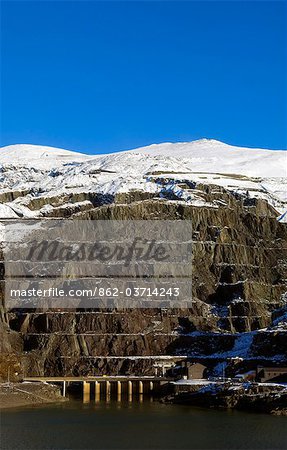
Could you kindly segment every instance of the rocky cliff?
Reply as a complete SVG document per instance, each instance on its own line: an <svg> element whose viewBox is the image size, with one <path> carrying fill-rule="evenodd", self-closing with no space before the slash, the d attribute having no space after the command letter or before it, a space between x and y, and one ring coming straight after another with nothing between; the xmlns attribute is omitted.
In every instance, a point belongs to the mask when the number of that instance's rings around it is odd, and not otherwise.
<svg viewBox="0 0 287 450"><path fill-rule="evenodd" d="M240 357L249 362L283 365L287 363L286 342L286 271L287 229L285 224L278 220L278 212L269 196L252 196L249 189L220 185L222 180L199 180L197 176L175 176L162 170L151 171L144 173L152 187L147 190L137 187L126 191L101 192L95 187L88 190L84 187L76 192L70 187L66 193L42 192L10 186L3 190L1 199L3 208L8 206L16 215L15 220L28 211L36 218L46 217L69 218L76 220L192 220L193 307L186 309L77 310L40 311L34 310L6 310L4 294L5 272L4 261L1 266L2 330L2 355L13 355L20 364L19 375L38 375L153 373L154 360L175 355L190 356L196 360L202 359L212 370L228 358ZM62 176L54 171L53 177Z"/></svg>

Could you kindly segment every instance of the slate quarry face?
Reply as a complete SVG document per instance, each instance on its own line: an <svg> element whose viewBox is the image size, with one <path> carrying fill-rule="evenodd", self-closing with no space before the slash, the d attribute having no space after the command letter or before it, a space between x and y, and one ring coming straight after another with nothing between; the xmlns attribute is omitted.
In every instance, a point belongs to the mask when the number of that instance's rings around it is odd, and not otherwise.
<svg viewBox="0 0 287 450"><path fill-rule="evenodd" d="M137 220L190 221L192 225L191 239L192 243L192 304L187 308L124 308L71 309L55 308L48 310L39 309L7 308L8 297L5 293L8 277L8 269L2 257L0 262L1 304L0 328L1 340L0 378L6 380L8 366L13 366L20 379L24 375L154 374L153 362L161 357L187 356L211 368L231 358L243 361L240 370L249 369L259 364L284 366L287 362L286 250L287 246L286 226L283 222L286 209L286 152L236 148L213 140L202 140L191 143L163 144L110 155L87 156L61 150L27 145L8 146L0 151L0 219L13 221L62 219L92 221Z"/></svg>
<svg viewBox="0 0 287 450"><path fill-rule="evenodd" d="M251 199L246 195L237 195L219 186L204 184L196 184L197 193L209 206L197 206L167 198L160 198L155 194L137 191L118 194L106 203L96 200L88 207L77 209L56 208L50 211L51 216L60 218L68 215L73 220L188 220L192 222L192 306L186 309L178 308L114 309L38 310L5 309L5 263L1 262L1 301L2 366L5 373L5 355L13 355L16 364L20 364L19 374L33 375L146 374L153 373L153 361L160 356L185 355L212 365L227 357L235 357L262 362L267 361L285 365L287 360L286 327L284 323L286 315L286 263L287 233L286 226L276 220L277 213L264 199ZM91 199L92 195L82 193L81 200ZM53 201L62 204L63 197ZM42 207L43 199L41 205L34 204L35 208ZM74 198L70 194L69 203Z"/></svg>

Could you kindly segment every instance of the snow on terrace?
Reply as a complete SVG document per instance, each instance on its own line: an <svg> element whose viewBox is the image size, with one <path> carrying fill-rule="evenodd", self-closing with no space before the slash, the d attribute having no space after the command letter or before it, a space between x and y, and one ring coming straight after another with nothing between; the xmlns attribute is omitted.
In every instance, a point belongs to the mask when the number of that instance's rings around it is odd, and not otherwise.
<svg viewBox="0 0 287 450"><path fill-rule="evenodd" d="M28 213L27 206L32 196L47 197L63 193L94 192L113 195L134 190L156 193L164 197L168 189L155 182L153 176L161 176L170 179L169 191L180 201L184 201L197 206L204 206L204 201L198 199L196 193L188 195L177 187L181 180L188 180L222 186L238 193L248 191L250 196L264 198L277 209L281 216L285 213L284 204L287 189L285 164L287 152L238 148L212 140L203 140L187 143L159 144L130 151L104 155L90 156L56 148L27 145L18 145L5 147L0 150L0 193L14 190L31 192L27 195L7 204L8 210L2 208L1 216L12 215L20 211L26 217Z"/></svg>
<svg viewBox="0 0 287 450"><path fill-rule="evenodd" d="M203 379L183 379L183 378L176 381L171 382L171 384L180 385L184 385L199 386L197 385L205 386L212 385L220 382L211 381ZM223 385L223 382L222 383Z"/></svg>
<svg viewBox="0 0 287 450"><path fill-rule="evenodd" d="M203 173L205 172L197 173L192 172L190 173L181 174L182 180L180 181L193 181L200 184L217 185L222 187L232 192L240 194L248 194L250 198L257 198L264 199L278 211L279 215L282 215L282 219L284 219L287 205L287 178L251 178L243 177L241 179L235 175L228 175L216 173ZM173 173L165 173L164 177L173 180L178 180L180 175Z"/></svg>

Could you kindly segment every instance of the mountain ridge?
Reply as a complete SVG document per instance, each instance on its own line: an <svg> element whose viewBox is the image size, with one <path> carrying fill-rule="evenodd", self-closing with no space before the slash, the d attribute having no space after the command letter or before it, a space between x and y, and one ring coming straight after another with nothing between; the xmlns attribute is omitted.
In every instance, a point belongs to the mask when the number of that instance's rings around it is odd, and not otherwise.
<svg viewBox="0 0 287 450"><path fill-rule="evenodd" d="M88 155L50 147L22 144L0 148L0 204L0 217L7 218L9 210L13 218L19 214L28 217L40 217L47 213L46 208L53 208L50 198L71 196L73 204L80 195L86 201L90 195L98 194L110 202L117 196L137 192L141 195L157 197L168 200L172 197L177 202L183 201L199 207L203 206L211 207L210 202L199 199L195 189L183 189L182 185L217 185L232 192L236 195L242 195L266 200L278 213L278 217L285 217L287 197L287 152L278 150L252 149L230 146L219 141L205 139L188 143L170 143L156 144L131 150L101 155ZM40 209L34 207L35 204L42 205ZM87 207L86 203L82 207Z"/></svg>
<svg viewBox="0 0 287 450"><path fill-rule="evenodd" d="M130 150L104 154L89 155L55 147L41 146L30 144L16 144L0 148L0 164L13 163L17 165L24 163L45 167L45 161L47 166L52 167L64 162L76 160L81 162L104 158L111 160L119 155L127 155L142 154L151 157L165 157L178 158L191 163L189 170L196 172L201 171L213 173L236 173L240 175L255 176L266 176L285 177L287 174L284 164L287 164L287 153L283 150L274 150L240 147L231 145L212 139L201 139L196 141L186 142L152 144L148 146L140 147ZM256 161L256 167L253 165Z"/></svg>

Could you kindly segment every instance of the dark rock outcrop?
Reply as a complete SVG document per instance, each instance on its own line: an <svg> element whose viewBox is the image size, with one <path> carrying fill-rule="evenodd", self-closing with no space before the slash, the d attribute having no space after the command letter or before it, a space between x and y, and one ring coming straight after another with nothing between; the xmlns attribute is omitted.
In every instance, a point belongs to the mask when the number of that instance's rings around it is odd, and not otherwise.
<svg viewBox="0 0 287 450"><path fill-rule="evenodd" d="M216 186L196 185L204 199L209 202L224 201L219 206L198 207L173 200L160 199L138 192L119 194L113 199L90 194L69 197L69 203L89 200L89 207L61 209L65 199L57 198L49 199L55 206L53 215L57 217L71 216L75 220L158 220L191 220L193 232L193 307L185 310L172 309L168 311L156 309L145 310L77 311L5 311L4 289L2 284L3 320L6 324L3 336L4 352L11 352L11 344L26 374L68 374L123 373L152 372L153 358L162 355L191 355L222 358L234 348L239 333L255 331L272 325L274 313L284 307L285 302L283 297L286 287L287 230L285 225L278 222L273 208L265 200L253 200L249 203L246 198ZM250 350L250 357L266 357L270 361L280 355L286 358L286 332L278 333L255 333ZM32 209L41 207L46 203L42 197L30 201ZM2 278L5 278L2 264ZM12 334L14 341L9 344Z"/></svg>

